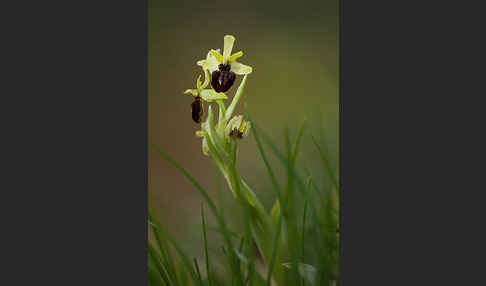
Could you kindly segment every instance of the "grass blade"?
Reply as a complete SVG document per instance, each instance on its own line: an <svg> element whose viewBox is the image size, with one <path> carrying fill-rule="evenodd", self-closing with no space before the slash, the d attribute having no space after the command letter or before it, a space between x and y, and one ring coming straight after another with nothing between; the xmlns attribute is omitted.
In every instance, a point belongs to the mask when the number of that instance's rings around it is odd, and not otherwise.
<svg viewBox="0 0 486 286"><path fill-rule="evenodd" d="M319 145L316 141L314 137L315 136L311 136L313 142L315 146L318 151L325 170L327 171L329 179L337 191L339 192L339 186L337 183L337 181L334 175L328 159L322 151Z"/></svg>
<svg viewBox="0 0 486 286"><path fill-rule="evenodd" d="M195 178L186 171L184 167L183 167L176 161L170 156L166 153L158 146L152 143L150 143L152 148L157 151L160 155L170 163L184 175L196 188L207 202L210 207L214 212L217 217L217 211L216 206L210 197L207 192L199 183Z"/></svg>
<svg viewBox="0 0 486 286"><path fill-rule="evenodd" d="M154 265L154 263L150 258L148 261L148 285L153 286L167 286L169 285L166 281L165 282L161 276L161 274L156 268Z"/></svg>
<svg viewBox="0 0 486 286"><path fill-rule="evenodd" d="M305 228L306 220L307 202L308 201L305 201L303 214L302 229L302 238L301 255L301 259L302 263L305 263L305 233L306 229ZM305 286L305 280L303 277L302 281L302 285Z"/></svg>
<svg viewBox="0 0 486 286"><path fill-rule="evenodd" d="M203 283L200 272L199 267L197 261L197 259L195 258L193 259L195 267L197 272L195 273L197 273L197 277L199 281L200 285L203 285Z"/></svg>
<svg viewBox="0 0 486 286"><path fill-rule="evenodd" d="M187 172L187 170L183 167L169 155L165 152L158 146L150 142L151 147L183 174L196 188L201 194L208 204L214 216L215 216L222 231L223 236L224 240L228 247L228 249L233 249L231 238L227 230L226 224L223 217L219 213L217 208L215 204L208 194L207 192L195 178ZM230 264L234 272L237 260L233 252L230 252L229 259L230 257ZM207 140L208 142L208 146L211 152L216 152L215 148L211 140ZM186 266L188 260L186 258Z"/></svg>
<svg viewBox="0 0 486 286"><path fill-rule="evenodd" d="M264 142L270 149L283 165L291 172L301 194L304 195L305 200L311 201L312 199L311 195L306 188L302 180L295 169L290 163L288 159L280 152L276 146L272 141L265 133L260 130L259 133ZM313 203L310 206L313 215L317 213L317 210ZM257 127L253 122L251 127L257 129ZM280 207L283 208L283 206Z"/></svg>
<svg viewBox="0 0 486 286"><path fill-rule="evenodd" d="M298 145L304 124L302 123L296 138L296 143L293 150L290 142L290 138L287 126L285 129L285 136L287 159L288 163L287 166L287 180L285 198L286 207L283 211L284 216L287 228L287 247L290 254L291 263L294 266L290 268L291 273L292 285L299 285L299 278L297 266L298 260L298 238L298 234L296 222L295 197L294 190L294 176L293 171L295 163L295 159L294 154L296 157Z"/></svg>
<svg viewBox="0 0 486 286"><path fill-rule="evenodd" d="M149 224L151 227L151 229L158 247L161 254L160 258L161 262L167 269L168 275L171 276L172 284L170 285L180 285L175 269L174 261L172 258L169 247L167 241L160 232L160 231L157 225L161 225L159 221L153 216L153 212L149 206L148 213Z"/></svg>
<svg viewBox="0 0 486 286"><path fill-rule="evenodd" d="M176 241L161 225L156 225L157 228L159 228L160 232L165 236L172 245L176 251L179 255L182 261L184 266L185 266L187 271L189 272L195 283L199 285L197 277L193 269L190 261Z"/></svg>
<svg viewBox="0 0 486 286"><path fill-rule="evenodd" d="M150 276L154 277L156 276L155 271L158 273L158 277L162 280L165 285L175 285L172 283L170 283L170 279L159 254L157 252L150 241L148 243L148 248L149 266L151 266L150 273L149 271Z"/></svg>
<svg viewBox="0 0 486 286"><path fill-rule="evenodd" d="M272 141L265 133L260 130L259 132L260 136L265 144L270 148L270 150L288 170L290 170L297 185L298 189L303 196L304 200L310 202L308 206L311 213L311 217L314 219L317 238L318 244L317 242L315 246L317 251L316 253L324 253L325 247L320 243L324 237L322 232L323 226L323 222L320 217L318 213L318 208L316 205L316 199L312 196L316 194L309 191L305 186L303 182L295 169L290 164L289 160L280 152L276 146ZM320 269L324 269L327 267L324 261L319 263ZM252 128L258 129L256 125L252 122ZM316 258L320 259L319 257Z"/></svg>
<svg viewBox="0 0 486 286"><path fill-rule="evenodd" d="M202 227L203 231L204 249L205 257L206 269L208 284L210 286L212 285L210 275L210 268L209 259L207 242L206 225L205 220L204 209L202 205L201 204L201 209Z"/></svg>
<svg viewBox="0 0 486 286"><path fill-rule="evenodd" d="M251 131L255 140L256 141L259 152L265 165L272 184L274 188L276 194L279 200L281 201L280 187L279 186L275 176L271 167L269 163L266 155L263 148L259 137L256 131L256 128L251 128ZM255 126L248 112L247 110L247 117L252 126Z"/></svg>
<svg viewBox="0 0 486 286"><path fill-rule="evenodd" d="M271 285L271 279L274 267L278 246L280 242L279 241L280 233L282 224L282 220L283 216L281 211L279 213L276 226L276 230L275 230L272 242L272 248L270 260L268 264L268 271L266 281L266 285L269 286Z"/></svg>
<svg viewBox="0 0 486 286"><path fill-rule="evenodd" d="M296 159L300 144L304 129L305 129L306 124L307 120L305 119L304 119L299 127L294 145L294 147L291 154L290 160L291 164L295 164Z"/></svg>

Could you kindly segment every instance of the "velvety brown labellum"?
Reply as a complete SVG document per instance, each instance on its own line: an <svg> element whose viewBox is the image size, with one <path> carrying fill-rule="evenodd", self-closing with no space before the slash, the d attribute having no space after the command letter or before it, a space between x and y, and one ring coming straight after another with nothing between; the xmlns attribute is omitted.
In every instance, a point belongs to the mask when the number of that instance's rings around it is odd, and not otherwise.
<svg viewBox="0 0 486 286"><path fill-rule="evenodd" d="M200 123L202 118L203 112L203 108L201 99L198 95L191 104L192 118L196 123Z"/></svg>
<svg viewBox="0 0 486 286"><path fill-rule="evenodd" d="M225 92L230 89L234 82L236 77L235 73L230 71L231 66L228 64L225 65L221 64L219 66L219 70L217 70L213 71L211 78L211 84L213 88L216 92Z"/></svg>

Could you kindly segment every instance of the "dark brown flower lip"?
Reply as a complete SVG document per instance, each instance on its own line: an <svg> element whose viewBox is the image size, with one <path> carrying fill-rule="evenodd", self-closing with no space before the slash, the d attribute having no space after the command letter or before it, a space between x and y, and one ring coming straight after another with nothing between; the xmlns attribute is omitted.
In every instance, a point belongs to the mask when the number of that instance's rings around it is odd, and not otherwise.
<svg viewBox="0 0 486 286"><path fill-rule="evenodd" d="M218 70L213 71L212 75L211 76L211 85L216 92L225 92L231 88L236 78L236 74L235 73L230 71L231 67L229 64L224 65L220 64Z"/></svg>
<svg viewBox="0 0 486 286"><path fill-rule="evenodd" d="M191 110L192 118L196 123L200 123L202 119L203 111L202 101L200 95L196 96L194 100L191 104Z"/></svg>

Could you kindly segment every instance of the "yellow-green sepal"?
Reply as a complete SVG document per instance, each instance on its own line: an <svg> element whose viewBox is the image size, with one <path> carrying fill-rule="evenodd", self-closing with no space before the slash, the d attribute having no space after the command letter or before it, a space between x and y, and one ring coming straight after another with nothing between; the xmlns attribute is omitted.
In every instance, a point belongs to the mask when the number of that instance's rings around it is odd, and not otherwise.
<svg viewBox="0 0 486 286"><path fill-rule="evenodd" d="M232 51L235 40L235 37L231 35L226 35L224 38L223 58L223 59L227 60L230 56ZM224 61L223 63L225 63Z"/></svg>
<svg viewBox="0 0 486 286"><path fill-rule="evenodd" d="M189 93L193 95L193 96L197 96L199 93L198 89L188 89L183 93L185 94L189 94Z"/></svg>
<svg viewBox="0 0 486 286"><path fill-rule="evenodd" d="M201 98L206 101L209 102L217 100L227 99L227 97L224 93L220 92L220 93L217 92L212 89L205 89L200 92L200 94Z"/></svg>

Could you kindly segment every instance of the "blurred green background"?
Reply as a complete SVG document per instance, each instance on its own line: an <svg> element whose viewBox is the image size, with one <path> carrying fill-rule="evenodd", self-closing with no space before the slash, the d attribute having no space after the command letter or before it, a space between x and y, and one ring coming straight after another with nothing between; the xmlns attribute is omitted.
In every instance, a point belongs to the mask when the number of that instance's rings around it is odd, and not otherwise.
<svg viewBox="0 0 486 286"><path fill-rule="evenodd" d="M244 114L245 102L255 123L282 147L284 126L288 125L291 135L295 135L298 124L306 117L308 122L297 164L310 170L319 179L322 168L310 139L311 132L328 146L333 166L337 169L338 157L338 0L308 1L171 1L149 0L148 45L149 77L148 122L149 136L152 142L162 147L217 197L215 171L210 158L203 155L201 149L201 141L194 133L201 127L192 121L190 113L191 96L182 94L186 89L195 88L196 78L203 72L195 62L205 58L209 49L223 48L223 36L229 34L236 36L234 52L244 50L244 55L239 61L253 67L253 73L249 75L246 88L236 114ZM155 152L149 150L149 198L155 211L172 234L186 243L181 243L186 251L196 252L201 248L200 206L203 201L200 195L181 174ZM238 167L240 173L257 193L268 209L274 198L264 165L258 153L254 138L250 137L241 142ZM241 80L239 76L233 87L226 93L229 97L227 106ZM224 181L220 182L226 198L231 198ZM279 173L283 171L275 159L272 164ZM226 210L231 211L232 200L228 200Z"/></svg>

